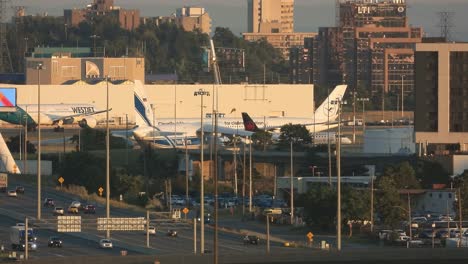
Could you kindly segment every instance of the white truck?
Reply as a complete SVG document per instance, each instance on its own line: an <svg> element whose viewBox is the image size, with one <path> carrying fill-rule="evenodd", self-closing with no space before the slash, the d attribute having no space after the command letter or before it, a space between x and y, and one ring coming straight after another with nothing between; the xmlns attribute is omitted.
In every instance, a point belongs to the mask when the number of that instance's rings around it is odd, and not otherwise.
<svg viewBox="0 0 468 264"><path fill-rule="evenodd" d="M10 227L10 239L12 247L13 250L17 249L23 251L25 248L25 226L23 225L18 225ZM33 231L33 228L28 228L28 239L29 249L32 250L36 250L37 248L36 239L37 239Z"/></svg>
<svg viewBox="0 0 468 264"><path fill-rule="evenodd" d="M6 192L8 187L8 174L6 173L0 173L0 192Z"/></svg>

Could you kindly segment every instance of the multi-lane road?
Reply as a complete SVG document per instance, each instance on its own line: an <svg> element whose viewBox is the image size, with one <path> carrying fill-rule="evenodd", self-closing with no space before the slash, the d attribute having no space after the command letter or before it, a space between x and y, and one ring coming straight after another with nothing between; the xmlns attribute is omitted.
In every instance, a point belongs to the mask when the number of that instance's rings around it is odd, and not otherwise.
<svg viewBox="0 0 468 264"><path fill-rule="evenodd" d="M191 224L179 223L174 223L170 220L158 219L157 214L150 214L151 223L157 227L157 234L150 237L150 247L146 248L146 237L144 231L115 231L110 234L114 244L114 249L110 250L99 249L98 241L105 236L105 232L96 230L97 218L105 216L105 205L97 204L96 216L80 213L82 220L82 233L56 233L57 217L52 214L52 208L42 207L42 216L40 221L36 220L37 210L37 188L34 182L30 183L17 179L22 176L12 176L9 182L10 188L20 185L25 186L25 194L18 194L18 197L10 197L0 192L0 243L10 249L9 228L27 217L37 232L39 249L35 252L31 252L30 257L35 258L46 256L52 256L63 257L79 255L119 255L124 248L130 254L154 254L161 255L184 254L192 254L194 250L193 235L193 229ZM219 248L220 254L257 253L264 253L266 249L265 242L257 246L245 246L242 242L242 236L235 232L221 232L219 234ZM67 208L72 201L81 199L70 194L65 193L50 187L43 187L41 206L45 197L53 198L57 206ZM111 208L111 217L145 217L145 211L136 211L129 209ZM64 242L64 248L48 248L47 243L49 236L58 235L62 237ZM212 251L213 247L213 228L208 226L205 230L205 250ZM285 248L278 242L271 242L271 251L290 251L295 249ZM166 236L167 229L176 229L179 235L175 238ZM200 251L200 235L198 230L197 239L198 251ZM88 201L80 201L85 203Z"/></svg>

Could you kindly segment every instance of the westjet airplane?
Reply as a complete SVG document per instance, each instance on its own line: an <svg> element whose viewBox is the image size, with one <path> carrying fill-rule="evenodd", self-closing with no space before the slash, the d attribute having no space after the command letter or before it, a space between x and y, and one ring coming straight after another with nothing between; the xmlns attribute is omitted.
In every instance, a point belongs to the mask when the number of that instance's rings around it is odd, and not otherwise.
<svg viewBox="0 0 468 264"><path fill-rule="evenodd" d="M97 110L95 106L90 104L41 104L40 113L41 111L40 119L41 125L56 125L61 128L64 125L76 123L81 127L85 127L94 128L98 121L93 117L94 115L106 112L106 110ZM16 111L12 112L0 112L0 120L13 124L26 126L33 128L37 127L38 119L38 108L37 104L29 104L25 105L16 105Z"/></svg>
<svg viewBox="0 0 468 264"><path fill-rule="evenodd" d="M151 120L153 113L150 103L148 101L143 85L135 83L135 98L136 124L139 127L133 131L134 138L141 142L150 142L155 147L162 148L185 147L185 140L187 140L187 145L199 145L200 141L199 137L201 129L201 122L200 118L179 118L175 124L174 119L165 118L159 119L154 125ZM346 85L338 85L320 107L316 111L313 118L284 118L280 117L276 118L268 118L267 129L279 129L282 125L290 123L306 125L310 131L315 126L316 132L332 128L337 126L337 120L338 115L335 100L342 99L347 87ZM255 132L244 129L244 124L241 118L219 118L217 130L218 134L228 136L250 136ZM205 139L215 132L211 123L211 115L207 114L204 119L203 128Z"/></svg>

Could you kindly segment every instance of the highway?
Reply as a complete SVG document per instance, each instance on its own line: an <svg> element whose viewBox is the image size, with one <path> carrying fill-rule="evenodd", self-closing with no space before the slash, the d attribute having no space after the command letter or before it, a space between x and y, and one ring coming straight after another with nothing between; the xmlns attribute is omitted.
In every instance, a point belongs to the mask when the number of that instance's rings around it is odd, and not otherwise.
<svg viewBox="0 0 468 264"><path fill-rule="evenodd" d="M129 255L134 254L166 255L181 254L193 254L193 227L188 224L181 224L175 225L169 221L161 222L161 219L155 219L155 213L150 216L151 222L157 227L157 234L150 237L150 248L146 248L146 237L144 231L115 231L110 234L114 244L114 249L110 250L98 249L98 240L105 237L105 232L97 232L96 227L97 217L105 217L105 206L97 203L96 215L80 214L82 218L82 233L56 233L56 226L57 218L52 215L52 208L42 207L42 221L36 221L37 209L37 198L36 185L15 179L22 176L11 176L9 182L10 189L18 185L25 186L25 194L18 194L18 198L8 197L4 193L0 193L0 228L1 242L8 250L10 246L8 231L9 227L19 222L23 222L26 215L37 232L39 249L29 255L33 258L48 256L64 257L69 256L119 255L122 249L127 250ZM264 240L259 246L252 245L243 246L241 234L229 232L219 232L219 246L220 254L235 254L243 253L262 254L266 252L266 248ZM74 196L49 187L43 187L41 205L46 197L53 198L57 206L67 208L72 201L77 200L86 203ZM129 209L111 208L111 217L145 217L145 211L137 212ZM64 248L48 248L46 244L48 239L51 235L60 235L64 242ZM213 229L208 226L205 230L205 250L213 251ZM271 251L280 252L288 252L296 249L286 248L277 242L271 242ZM178 238L165 236L169 228L178 230ZM200 236L199 230L197 236L198 252Z"/></svg>

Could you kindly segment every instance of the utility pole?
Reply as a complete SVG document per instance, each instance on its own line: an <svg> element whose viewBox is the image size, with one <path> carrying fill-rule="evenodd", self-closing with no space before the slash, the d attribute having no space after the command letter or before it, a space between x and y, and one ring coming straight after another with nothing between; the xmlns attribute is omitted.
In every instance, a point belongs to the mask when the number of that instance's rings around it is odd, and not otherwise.
<svg viewBox="0 0 468 264"><path fill-rule="evenodd" d="M249 147L249 212L251 215L252 211L252 175L252 142L250 138Z"/></svg>
<svg viewBox="0 0 468 264"><path fill-rule="evenodd" d="M291 169L290 176L290 217L291 225L293 225L294 221L294 192L293 169L293 141L291 137L290 140L290 149L291 153L290 160L290 171Z"/></svg>
<svg viewBox="0 0 468 264"><path fill-rule="evenodd" d="M356 142L356 92L353 92L353 139L352 141L354 145ZM341 140L341 138L338 138L338 140Z"/></svg>
<svg viewBox="0 0 468 264"><path fill-rule="evenodd" d="M347 103L339 98L334 102L337 104L338 110L338 134L336 142L336 149L337 179L337 250L341 252L341 123L342 105Z"/></svg>

